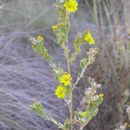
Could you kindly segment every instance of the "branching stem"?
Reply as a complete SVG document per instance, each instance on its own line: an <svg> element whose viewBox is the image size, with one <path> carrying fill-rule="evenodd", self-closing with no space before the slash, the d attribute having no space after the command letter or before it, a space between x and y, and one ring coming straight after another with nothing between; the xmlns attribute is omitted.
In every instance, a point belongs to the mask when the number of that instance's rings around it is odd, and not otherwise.
<svg viewBox="0 0 130 130"><path fill-rule="evenodd" d="M72 90L74 90L76 86L80 80L83 76L87 68L87 65L82 71L80 75L77 80L73 86Z"/></svg>

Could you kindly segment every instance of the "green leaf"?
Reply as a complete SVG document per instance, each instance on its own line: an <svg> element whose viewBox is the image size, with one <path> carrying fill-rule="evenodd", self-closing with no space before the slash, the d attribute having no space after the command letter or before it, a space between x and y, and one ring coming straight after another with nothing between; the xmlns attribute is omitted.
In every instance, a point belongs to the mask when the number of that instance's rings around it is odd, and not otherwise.
<svg viewBox="0 0 130 130"><path fill-rule="evenodd" d="M70 64L71 63L76 60L77 53L72 53L70 60Z"/></svg>
<svg viewBox="0 0 130 130"><path fill-rule="evenodd" d="M82 59L80 62L80 66L82 70L85 69L88 64L88 59L86 58Z"/></svg>
<svg viewBox="0 0 130 130"><path fill-rule="evenodd" d="M80 46L78 43L74 43L74 48L76 53L79 54L80 54L81 51Z"/></svg>

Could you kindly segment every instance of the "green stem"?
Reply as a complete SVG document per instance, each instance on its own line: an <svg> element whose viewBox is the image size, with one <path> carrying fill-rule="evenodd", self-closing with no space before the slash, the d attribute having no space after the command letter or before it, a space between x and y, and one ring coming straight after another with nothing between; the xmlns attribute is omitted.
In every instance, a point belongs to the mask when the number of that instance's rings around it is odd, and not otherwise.
<svg viewBox="0 0 130 130"><path fill-rule="evenodd" d="M70 63L69 52L68 39L68 29L67 27L66 36L66 54L67 66L68 72L70 75ZM70 101L69 108L70 114L70 118L71 130L73 130L73 126L72 119L73 121L72 108L72 92L71 90ZM69 20L67 15L66 18L66 25L68 21Z"/></svg>
<svg viewBox="0 0 130 130"><path fill-rule="evenodd" d="M66 49L67 53L66 51L67 55L66 53L67 65L68 72L70 75L70 62L69 55L68 42L68 36L66 39Z"/></svg>
<svg viewBox="0 0 130 130"><path fill-rule="evenodd" d="M60 128L63 128L63 124L62 124L58 122L52 117L48 116L47 119L48 120L52 122L57 126Z"/></svg>
<svg viewBox="0 0 130 130"><path fill-rule="evenodd" d="M67 48L66 52L66 56L67 64L68 72L70 75L70 63L69 54L68 41L68 35L66 38L66 50ZM70 118L71 130L73 130L72 117L73 119L72 114L72 92L71 90L70 101L69 108L70 114Z"/></svg>
<svg viewBox="0 0 130 130"><path fill-rule="evenodd" d="M71 96L70 99L71 97L70 108L70 120L71 126L71 130L73 130L73 126L72 119L73 121L72 109L72 90L71 92Z"/></svg>

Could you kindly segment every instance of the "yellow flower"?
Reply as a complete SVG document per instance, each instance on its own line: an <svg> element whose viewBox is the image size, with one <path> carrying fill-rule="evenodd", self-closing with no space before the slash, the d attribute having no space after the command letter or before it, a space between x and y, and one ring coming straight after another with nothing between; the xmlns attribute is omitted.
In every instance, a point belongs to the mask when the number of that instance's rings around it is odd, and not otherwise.
<svg viewBox="0 0 130 130"><path fill-rule="evenodd" d="M43 41L43 37L40 35L38 35L37 38L39 41Z"/></svg>
<svg viewBox="0 0 130 130"><path fill-rule="evenodd" d="M34 47L36 46L32 45L32 49L36 48Z"/></svg>
<svg viewBox="0 0 130 130"><path fill-rule="evenodd" d="M64 84L64 86L66 86L71 85L71 81L72 79L70 74L66 73L61 77L60 78L60 82Z"/></svg>
<svg viewBox="0 0 130 130"><path fill-rule="evenodd" d="M92 44L95 44L95 41L91 35L92 34L88 31L86 31L85 38L84 36L85 41L89 42L90 46Z"/></svg>
<svg viewBox="0 0 130 130"><path fill-rule="evenodd" d="M55 92L55 94L59 99L64 98L65 95L67 91L63 86L58 86Z"/></svg>
<svg viewBox="0 0 130 130"><path fill-rule="evenodd" d="M55 26L52 26L52 29L58 29L57 25L53 25Z"/></svg>
<svg viewBox="0 0 130 130"><path fill-rule="evenodd" d="M64 2L64 7L65 7L67 12L73 12L73 13L77 11L78 7L78 4L76 0L66 0L65 4Z"/></svg>
<svg viewBox="0 0 130 130"><path fill-rule="evenodd" d="M103 100L104 94L100 93L99 96L100 100Z"/></svg>
<svg viewBox="0 0 130 130"><path fill-rule="evenodd" d="M81 116L84 117L85 116L87 112L85 111L83 112L82 112Z"/></svg>

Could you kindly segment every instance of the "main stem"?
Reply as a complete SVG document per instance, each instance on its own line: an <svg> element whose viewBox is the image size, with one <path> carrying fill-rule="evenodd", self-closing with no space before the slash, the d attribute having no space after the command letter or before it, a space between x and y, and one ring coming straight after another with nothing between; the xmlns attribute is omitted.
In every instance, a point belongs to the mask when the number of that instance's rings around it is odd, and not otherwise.
<svg viewBox="0 0 130 130"><path fill-rule="evenodd" d="M71 130L73 130L73 125L72 118L73 120L72 113L72 90L71 92L71 96L70 99L71 97L70 108L70 120L71 126Z"/></svg>
<svg viewBox="0 0 130 130"><path fill-rule="evenodd" d="M66 49L66 54L67 64L68 72L70 75L70 64L69 53L68 40L68 35L66 38L66 47L67 51ZM73 126L72 121L73 118L72 115L73 117L72 112L72 92L71 90L70 101L69 108L70 114L70 118L71 130L73 130Z"/></svg>
<svg viewBox="0 0 130 130"><path fill-rule="evenodd" d="M70 64L69 51L68 38L68 28L67 26L66 34L66 56L67 64L68 72L70 75ZM72 108L72 92L71 90L70 101L69 108L70 114L70 118L71 130L73 130L73 124L72 119L73 121L73 116L72 111L73 113ZM66 14L66 26L67 24L67 23L69 20L69 14Z"/></svg>

